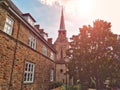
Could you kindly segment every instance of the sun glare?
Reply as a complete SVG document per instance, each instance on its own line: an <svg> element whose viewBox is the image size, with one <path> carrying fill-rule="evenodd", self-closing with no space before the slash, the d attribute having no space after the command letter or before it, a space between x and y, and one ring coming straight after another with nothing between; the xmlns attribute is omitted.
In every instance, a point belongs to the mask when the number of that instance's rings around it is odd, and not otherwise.
<svg viewBox="0 0 120 90"><path fill-rule="evenodd" d="M39 0L44 4L49 5L53 6L51 5L57 5L55 4L62 6L64 6L65 10L65 12L66 12L69 14L75 15L74 14L80 15L78 14L86 15L90 14L92 10L93 4L92 5L92 0Z"/></svg>
<svg viewBox="0 0 120 90"><path fill-rule="evenodd" d="M65 7L65 11L72 14L76 13L79 14L89 14L91 12L92 8L92 2L91 4L90 0L73 0L69 1L68 3L66 3Z"/></svg>

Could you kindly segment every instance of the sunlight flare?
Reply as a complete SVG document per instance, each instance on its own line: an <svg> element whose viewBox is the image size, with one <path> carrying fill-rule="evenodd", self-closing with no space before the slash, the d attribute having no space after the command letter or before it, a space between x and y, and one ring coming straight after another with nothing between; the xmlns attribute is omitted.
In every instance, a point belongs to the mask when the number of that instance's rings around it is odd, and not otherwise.
<svg viewBox="0 0 120 90"><path fill-rule="evenodd" d="M75 14L73 13L82 14L84 13L85 14L89 14L92 10L92 5L93 7L92 0L38 0L44 4L52 6L55 5L59 5L64 7L65 8L65 12L69 13L70 14Z"/></svg>

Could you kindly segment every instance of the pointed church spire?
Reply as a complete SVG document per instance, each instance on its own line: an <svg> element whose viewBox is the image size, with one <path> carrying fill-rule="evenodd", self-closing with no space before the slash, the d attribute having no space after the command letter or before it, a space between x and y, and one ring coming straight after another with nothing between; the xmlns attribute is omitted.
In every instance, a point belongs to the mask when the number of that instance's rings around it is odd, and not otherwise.
<svg viewBox="0 0 120 90"><path fill-rule="evenodd" d="M62 6L61 15L60 26L60 30L65 30L65 26L64 19L63 8Z"/></svg>

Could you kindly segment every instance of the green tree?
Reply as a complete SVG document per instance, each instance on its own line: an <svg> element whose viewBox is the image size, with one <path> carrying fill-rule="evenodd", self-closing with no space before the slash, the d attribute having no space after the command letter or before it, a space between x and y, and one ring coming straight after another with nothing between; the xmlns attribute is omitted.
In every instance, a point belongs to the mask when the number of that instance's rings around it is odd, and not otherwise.
<svg viewBox="0 0 120 90"><path fill-rule="evenodd" d="M73 36L71 39L70 46L72 47L67 51L67 55L72 58L71 59L69 63L69 67L70 72L69 72L72 77L74 77L74 81L76 82L76 80L80 79L82 83L84 81L88 81L92 80L90 79L91 77L94 78L97 87L101 87L101 85L106 78L108 77L112 79L113 78L120 77L120 43L117 38L117 35L114 34L110 31L111 25L112 24L102 20L97 20L93 23L93 27L89 25L87 27L86 25L81 28L80 29L80 34L76 36Z"/></svg>

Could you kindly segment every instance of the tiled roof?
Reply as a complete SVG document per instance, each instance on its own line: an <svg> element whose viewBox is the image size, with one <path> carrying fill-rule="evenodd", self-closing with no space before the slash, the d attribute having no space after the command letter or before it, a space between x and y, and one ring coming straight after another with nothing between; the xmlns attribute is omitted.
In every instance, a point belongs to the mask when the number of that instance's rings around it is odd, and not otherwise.
<svg viewBox="0 0 120 90"><path fill-rule="evenodd" d="M32 17L30 13L26 13L21 15L25 16L29 16L35 23L37 21Z"/></svg>
<svg viewBox="0 0 120 90"><path fill-rule="evenodd" d="M15 10L19 15L22 15L23 14L16 6L11 0L8 0L8 2L11 8Z"/></svg>

